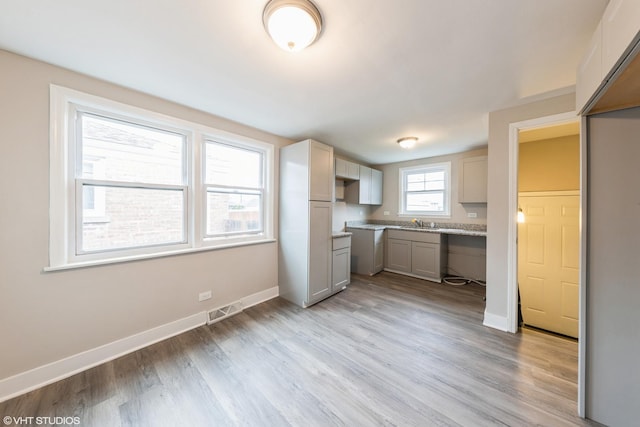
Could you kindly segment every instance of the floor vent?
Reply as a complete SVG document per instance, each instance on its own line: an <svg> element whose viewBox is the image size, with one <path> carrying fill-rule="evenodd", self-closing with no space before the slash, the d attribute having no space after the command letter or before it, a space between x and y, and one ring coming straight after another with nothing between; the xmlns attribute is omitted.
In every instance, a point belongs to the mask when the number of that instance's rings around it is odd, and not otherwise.
<svg viewBox="0 0 640 427"><path fill-rule="evenodd" d="M242 301L238 301L229 305L212 310L208 312L208 319L207 324L212 324L217 322L223 319L243 311Z"/></svg>

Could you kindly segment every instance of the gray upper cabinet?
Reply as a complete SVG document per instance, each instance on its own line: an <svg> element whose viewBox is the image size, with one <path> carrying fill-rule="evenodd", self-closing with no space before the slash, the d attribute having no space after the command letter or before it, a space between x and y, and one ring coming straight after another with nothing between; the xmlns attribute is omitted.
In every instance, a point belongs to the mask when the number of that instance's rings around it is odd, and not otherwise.
<svg viewBox="0 0 640 427"><path fill-rule="evenodd" d="M310 140L309 145L309 163L310 167L309 174L309 200L320 201L332 201L334 188L334 172L333 147L314 141Z"/></svg>
<svg viewBox="0 0 640 427"><path fill-rule="evenodd" d="M460 161L460 167L458 193L458 199L459 203L487 203L487 186L488 160L487 156L465 158Z"/></svg>
<svg viewBox="0 0 640 427"><path fill-rule="evenodd" d="M371 169L371 176L370 199L370 205L382 205L382 196L383 174L381 171L375 169Z"/></svg>
<svg viewBox="0 0 640 427"><path fill-rule="evenodd" d="M359 167L359 180L348 184L345 188L345 200L349 203L357 204L378 205L382 205L382 192L383 172L361 165Z"/></svg>
<svg viewBox="0 0 640 427"><path fill-rule="evenodd" d="M337 158L335 160L335 177L339 179L354 180L358 180L360 176L359 169L359 165L355 163L343 159Z"/></svg>
<svg viewBox="0 0 640 427"><path fill-rule="evenodd" d="M360 176L358 198L358 204L371 204L371 168L361 165L360 166Z"/></svg>

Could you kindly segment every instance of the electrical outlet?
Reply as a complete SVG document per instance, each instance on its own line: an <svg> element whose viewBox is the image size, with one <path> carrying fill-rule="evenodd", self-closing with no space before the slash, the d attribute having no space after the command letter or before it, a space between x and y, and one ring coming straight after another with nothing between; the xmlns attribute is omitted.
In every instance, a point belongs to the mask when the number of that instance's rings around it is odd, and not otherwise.
<svg viewBox="0 0 640 427"><path fill-rule="evenodd" d="M468 218L477 218L477 213L473 212L468 212L470 213L467 213Z"/></svg>
<svg viewBox="0 0 640 427"><path fill-rule="evenodd" d="M201 302L212 298L212 293L211 291L207 291L199 294L199 301Z"/></svg>
<svg viewBox="0 0 640 427"><path fill-rule="evenodd" d="M384 211L383 214L384 216L388 216L390 215L390 211Z"/></svg>

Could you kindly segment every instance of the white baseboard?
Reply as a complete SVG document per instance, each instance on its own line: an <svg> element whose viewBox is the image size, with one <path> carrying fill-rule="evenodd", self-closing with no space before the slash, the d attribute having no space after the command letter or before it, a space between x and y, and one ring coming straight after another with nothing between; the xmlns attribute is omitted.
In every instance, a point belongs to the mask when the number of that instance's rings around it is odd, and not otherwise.
<svg viewBox="0 0 640 427"><path fill-rule="evenodd" d="M269 300L275 298L279 296L279 288L280 287L276 286L257 293L253 294L241 299L242 304L244 309L245 309L258 304Z"/></svg>
<svg viewBox="0 0 640 427"><path fill-rule="evenodd" d="M508 332L509 330L509 323L507 317L500 316L490 313L485 310L484 314L484 318L483 325L489 327L503 331Z"/></svg>
<svg viewBox="0 0 640 427"><path fill-rule="evenodd" d="M4 379L0 380L0 403L12 398L60 380L145 347L195 328L206 324L206 312L203 311L195 314L142 332L71 356L30 370ZM279 287L274 287L241 299L244 309L279 296Z"/></svg>

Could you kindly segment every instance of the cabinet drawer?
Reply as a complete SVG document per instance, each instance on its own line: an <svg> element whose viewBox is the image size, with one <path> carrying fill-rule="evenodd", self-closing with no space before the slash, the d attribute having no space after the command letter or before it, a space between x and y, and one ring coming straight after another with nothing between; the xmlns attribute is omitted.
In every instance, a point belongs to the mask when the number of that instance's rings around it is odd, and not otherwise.
<svg viewBox="0 0 640 427"><path fill-rule="evenodd" d="M389 229L387 232L387 239L396 239L412 241L418 242L433 243L441 243L441 234L439 233L416 231L399 230Z"/></svg>
<svg viewBox="0 0 640 427"><path fill-rule="evenodd" d="M351 246L351 236L346 236L344 237L334 238L333 240L333 244L332 248L334 251L337 250L341 249L348 248Z"/></svg>

